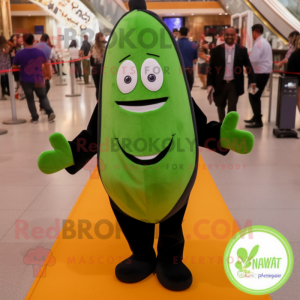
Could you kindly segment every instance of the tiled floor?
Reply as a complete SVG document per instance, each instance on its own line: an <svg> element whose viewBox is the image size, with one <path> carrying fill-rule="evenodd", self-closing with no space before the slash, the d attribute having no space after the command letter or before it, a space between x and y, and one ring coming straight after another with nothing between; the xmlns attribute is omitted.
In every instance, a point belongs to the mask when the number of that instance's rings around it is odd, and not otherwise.
<svg viewBox="0 0 300 300"><path fill-rule="evenodd" d="M38 125L27 123L20 125L3 125L1 121L11 118L10 101L0 101L0 128L7 129L9 133L0 137L0 280L0 299L10 300L24 299L34 279L32 268L22 261L28 250L40 246L51 248L54 241L53 235L61 228L63 220L67 217L89 177L89 170L83 170L73 177L63 171L53 175L44 175L37 169L37 159L40 153L51 148L47 137L54 132L61 132L70 140L86 126L95 105L95 89L77 85L77 91L81 93L81 97L71 98L64 97L69 93L70 86L54 86L58 81L57 76L52 82L49 98L57 116L56 122L49 124L45 115L41 115ZM278 80L275 78L272 117L272 122L267 124L268 98L263 98L264 129L252 130L256 139L255 148L251 154L243 156L231 152L226 158L204 150L201 153L207 165L211 165L211 173L224 199L235 219L243 226L247 221L255 225L265 225L273 227L283 233L290 242L294 251L295 261L294 272L285 286L271 296L273 300L299 299L300 260L300 163L299 158L300 142L295 139L275 139L271 133L275 125L275 112ZM197 78L192 95L210 120L217 120L216 106L208 104L205 91L200 90ZM239 99L238 111L240 115L239 128L244 128L243 119L252 117L250 105L246 95ZM24 101L16 101L18 118L30 119L25 99ZM297 112L297 128L300 127L300 118ZM33 229L37 227L41 228L38 235ZM52 231L45 233L51 227Z"/></svg>

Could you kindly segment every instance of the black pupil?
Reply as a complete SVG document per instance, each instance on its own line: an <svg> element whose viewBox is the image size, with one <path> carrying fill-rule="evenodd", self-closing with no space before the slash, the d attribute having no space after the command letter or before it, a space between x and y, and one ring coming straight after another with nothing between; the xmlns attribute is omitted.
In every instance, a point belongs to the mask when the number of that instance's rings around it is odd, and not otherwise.
<svg viewBox="0 0 300 300"><path fill-rule="evenodd" d="M150 74L149 76L148 74L148 79L150 82L154 82L156 80L156 76L154 74Z"/></svg>
<svg viewBox="0 0 300 300"><path fill-rule="evenodd" d="M127 84L129 84L132 80L131 76L127 76L124 78L124 82Z"/></svg>

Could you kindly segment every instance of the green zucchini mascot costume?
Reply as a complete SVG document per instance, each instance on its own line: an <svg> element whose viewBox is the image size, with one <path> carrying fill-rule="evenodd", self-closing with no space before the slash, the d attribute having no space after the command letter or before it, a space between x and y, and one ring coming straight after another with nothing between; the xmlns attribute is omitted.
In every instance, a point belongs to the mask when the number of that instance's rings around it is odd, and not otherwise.
<svg viewBox="0 0 300 300"><path fill-rule="evenodd" d="M41 172L48 174L65 169L71 174L76 174L97 152L99 174L110 200L112 209L132 251L132 256L116 266L115 275L121 282L132 283L141 281L155 271L159 281L165 288L176 291L187 289L192 283L192 274L182 261L184 242L182 223L189 197L196 177L198 160L198 146L213 149L218 153L226 155L234 139L240 144L242 140L246 140L247 149L231 149L244 155L252 150L254 139L251 133L235 129L238 121L238 114L234 112L228 114L222 124L215 122L207 123L206 117L191 97L180 52L171 32L157 15L147 10L145 0L129 0L130 11L123 16L115 26L108 43L103 61L99 102L96 106L87 129L81 132L73 141L68 142L61 133L52 134L49 141L55 150L43 152L37 161ZM153 247L155 222L160 224L157 256ZM110 150L100 148L109 140ZM95 151L95 143L99 149Z"/></svg>

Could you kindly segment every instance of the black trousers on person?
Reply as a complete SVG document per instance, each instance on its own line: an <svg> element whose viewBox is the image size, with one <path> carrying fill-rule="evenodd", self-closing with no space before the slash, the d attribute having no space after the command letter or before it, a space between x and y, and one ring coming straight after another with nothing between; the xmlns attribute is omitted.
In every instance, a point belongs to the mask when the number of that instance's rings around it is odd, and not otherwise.
<svg viewBox="0 0 300 300"><path fill-rule="evenodd" d="M237 104L239 96L238 95L236 89L235 82L231 81L228 83L224 80L221 88L217 96L214 96L214 101L216 106L217 106L219 118L220 122L222 123L225 117L225 109L227 105L227 101L228 103L228 113L232 111L236 111L237 109Z"/></svg>
<svg viewBox="0 0 300 300"><path fill-rule="evenodd" d="M33 92L35 92L38 97L41 104L43 108L46 112L48 116L52 113L53 113L53 111L51 107L46 93L46 89L44 84L43 83L39 84L34 83L20 82L25 94L29 110L31 114L32 119L34 120L38 120L39 116L37 112L34 100L34 96Z"/></svg>
<svg viewBox="0 0 300 300"><path fill-rule="evenodd" d="M191 92L193 87L194 81L194 72L193 68L186 68L185 70L187 78L187 79L189 86Z"/></svg>
<svg viewBox="0 0 300 300"><path fill-rule="evenodd" d="M101 69L101 65L98 64L98 65L95 64L92 69L92 76L96 89L96 99L99 100L99 96L100 80Z"/></svg>
<svg viewBox="0 0 300 300"><path fill-rule="evenodd" d="M70 69L72 70L70 71L75 73L75 77L77 80L77 78L81 79L82 75L81 62L82 61L76 61L74 62L75 68L75 70ZM71 68L71 63L69 63L69 64Z"/></svg>
<svg viewBox="0 0 300 300"><path fill-rule="evenodd" d="M6 72L5 74L1 74L0 77L1 75L1 85L2 93L3 95L7 94L10 95L9 85L8 76Z"/></svg>
<svg viewBox="0 0 300 300"><path fill-rule="evenodd" d="M250 102L253 112L255 120L260 121L261 121L261 97L266 86L268 82L270 75L271 74L255 74L256 84L257 88L259 89L255 95L249 93L249 98Z"/></svg>
<svg viewBox="0 0 300 300"><path fill-rule="evenodd" d="M82 61L75 61L75 76L76 80L77 78L81 79L82 75L81 62Z"/></svg>
<svg viewBox="0 0 300 300"><path fill-rule="evenodd" d="M49 79L45 79L45 81L46 95L47 95L50 89L51 85L50 84L50 80ZM44 109L43 108L40 100L40 110Z"/></svg>
<svg viewBox="0 0 300 300"><path fill-rule="evenodd" d="M49 79L45 79L46 94L48 94L49 91L51 86L50 84L50 80Z"/></svg>
<svg viewBox="0 0 300 300"><path fill-rule="evenodd" d="M60 64L56 64L58 71L58 75L60 75ZM64 66L64 63L61 63L62 66Z"/></svg>
<svg viewBox="0 0 300 300"><path fill-rule="evenodd" d="M153 247L154 239L155 224L145 223L135 219L121 212L115 204L110 200L113 211L125 237L135 257L141 260L153 259L155 252ZM157 248L157 256L158 260L167 262L176 263L182 261L184 245L184 238L182 228L182 223L187 204L184 207L171 217L159 224L159 238Z"/></svg>

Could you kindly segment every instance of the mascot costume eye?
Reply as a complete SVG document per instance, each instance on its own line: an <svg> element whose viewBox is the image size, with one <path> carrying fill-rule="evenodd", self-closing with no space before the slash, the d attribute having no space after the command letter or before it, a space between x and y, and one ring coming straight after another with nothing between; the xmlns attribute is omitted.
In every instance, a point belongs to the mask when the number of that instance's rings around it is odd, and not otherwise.
<svg viewBox="0 0 300 300"><path fill-rule="evenodd" d="M234 112L228 114L222 124L215 122L207 123L206 117L191 97L184 70L183 61L175 39L160 17L147 9L144 0L129 0L130 11L121 18L112 31L103 60L99 102L96 106L87 128L80 133L73 141L68 142L61 133L57 133L50 135L50 142L54 149L41 154L37 164L42 172L49 174L65 169L71 174L76 174L96 153L98 157L98 167L100 178L109 197L112 209L132 251L132 255L126 260L116 266L115 275L121 281L127 283L139 282L155 272L159 281L165 288L175 291L186 290L192 283L192 274L182 261L184 242L182 223L189 197L197 175L198 147L209 147L222 155L226 155L231 141L246 139L247 151L231 149L242 154L250 153L255 141L251 133L237 130L238 114ZM159 236L157 254L153 248L154 238L154 226L159 222ZM96 147L90 147L97 144L98 151L92 151Z"/></svg>

